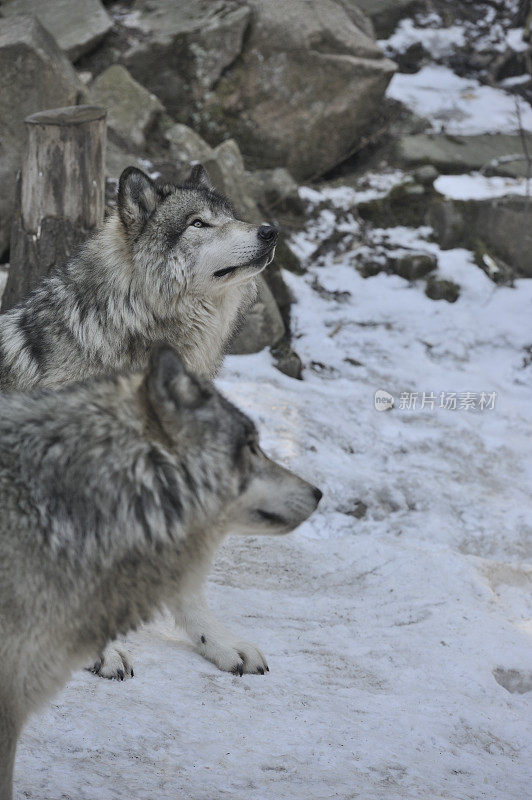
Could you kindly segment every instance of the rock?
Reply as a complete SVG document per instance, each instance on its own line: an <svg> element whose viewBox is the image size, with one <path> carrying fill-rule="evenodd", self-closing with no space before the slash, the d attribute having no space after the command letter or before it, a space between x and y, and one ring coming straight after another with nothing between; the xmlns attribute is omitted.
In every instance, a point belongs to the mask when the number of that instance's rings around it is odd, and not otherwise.
<svg viewBox="0 0 532 800"><path fill-rule="evenodd" d="M428 164L417 168L413 173L413 177L416 183L426 187L431 187L439 174L438 170L432 165Z"/></svg>
<svg viewBox="0 0 532 800"><path fill-rule="evenodd" d="M249 0L253 15L244 50L229 70L224 73L199 114L204 137L218 139L230 135L236 139L248 164L254 168L284 166L298 180L319 176L345 159L355 148L378 111L385 90L396 67L383 56L375 41L353 23L339 0L285 0L280 14L278 4L272 0Z"/></svg>
<svg viewBox="0 0 532 800"><path fill-rule="evenodd" d="M186 125L180 124L175 124L165 132L165 138L168 144L171 157L179 163L190 165L193 162L198 162L204 164L213 158L213 150L196 132Z"/></svg>
<svg viewBox="0 0 532 800"><path fill-rule="evenodd" d="M257 301L246 316L243 326L232 341L229 353L234 354L248 354L258 352L268 346L273 346L285 336L285 327L275 300L263 277L259 275L258 282L258 294Z"/></svg>
<svg viewBox="0 0 532 800"><path fill-rule="evenodd" d="M276 168L267 170L249 171L247 175L249 190L255 201L260 206L267 209L278 206L289 197L298 195L298 186L288 171L280 166Z"/></svg>
<svg viewBox="0 0 532 800"><path fill-rule="evenodd" d="M241 52L244 34L250 19L250 8L235 0L198 0L192 3L187 0L137 0L133 6L137 16L136 26L145 34L124 54L124 62L134 77L161 99L171 115L180 122L193 122L192 112Z"/></svg>
<svg viewBox="0 0 532 800"><path fill-rule="evenodd" d="M418 279L425 276L430 272L436 269L438 264L437 259L433 254L422 252L408 252L392 262L392 271L396 274L410 281Z"/></svg>
<svg viewBox="0 0 532 800"><path fill-rule="evenodd" d="M7 19L0 19L0 179L2 186L0 197L0 255L8 247L14 205L16 172L20 167L21 155L25 140L23 118L37 111L76 104L83 87L66 57L58 47L51 35L47 32L36 18L27 16L17 16Z"/></svg>
<svg viewBox="0 0 532 800"><path fill-rule="evenodd" d="M295 379L302 380L302 371L303 367L301 359L295 351L291 348L288 337L284 337L281 341L270 349L270 351L275 360L275 366L281 372Z"/></svg>
<svg viewBox="0 0 532 800"><path fill-rule="evenodd" d="M3 0L1 11L2 16L7 17L23 14L34 14L54 38L59 46L71 61L75 61L93 49L103 39L113 26L112 20L99 0L38 0Z"/></svg>
<svg viewBox="0 0 532 800"><path fill-rule="evenodd" d="M410 16L425 4L421 0L356 0L356 5L369 17L373 24L378 38L388 38L393 32L399 21L404 18Z"/></svg>
<svg viewBox="0 0 532 800"><path fill-rule="evenodd" d="M530 201L525 197L510 196L483 200L470 200L458 201L445 198L433 203L430 209L429 220L434 229L440 245L445 248L464 247L473 250L480 248L489 251L494 257L499 258L513 269L517 275L532 277L532 209Z"/></svg>
<svg viewBox="0 0 532 800"><path fill-rule="evenodd" d="M489 251L483 243L479 239L475 252L475 262L495 284L512 284L515 276L515 271L501 259Z"/></svg>
<svg viewBox="0 0 532 800"><path fill-rule="evenodd" d="M186 0L136 0L137 25L149 38L137 40L123 57L133 76L158 96L176 120L193 126L211 145L231 137L237 141L249 167L258 169L284 166L298 179L319 175L339 163L352 152L379 109L379 105L395 67L383 54L370 34L366 21L362 30L353 20L364 19L346 0L284 0L281 13L276 0L232 0L191 3Z"/></svg>
<svg viewBox="0 0 532 800"><path fill-rule="evenodd" d="M359 214L363 219L381 227L390 227L400 225L415 227L425 224L431 198L435 193L432 188L423 186L411 180L406 181L394 187L386 196L358 204L357 209Z"/></svg>
<svg viewBox="0 0 532 800"><path fill-rule="evenodd" d="M487 174L513 177L526 176L527 170L526 161L522 158L523 149L520 135L504 134L488 134L472 136L451 136L443 134L419 134L401 138L396 144L396 157L399 165L408 168L420 165L431 165L442 173L462 173L484 169ZM529 152L532 152L532 133L526 133ZM512 155L519 155L521 160L508 161L504 159Z"/></svg>
<svg viewBox="0 0 532 800"><path fill-rule="evenodd" d="M106 177L117 181L120 175L125 168L129 166L135 166L145 171L146 165L140 157L130 152L119 145L112 141L108 141L106 149Z"/></svg>
<svg viewBox="0 0 532 800"><path fill-rule="evenodd" d="M248 179L241 153L235 141L231 139L223 142L212 151L212 156L204 160L203 164L217 189L230 198L236 210L238 216L249 222L263 222L263 217L250 193Z"/></svg>
<svg viewBox="0 0 532 800"><path fill-rule="evenodd" d="M281 238L276 247L276 262L289 271L299 275L304 274L305 270L298 256L292 251L283 238Z"/></svg>
<svg viewBox="0 0 532 800"><path fill-rule="evenodd" d="M128 71L122 65L113 65L97 77L90 89L92 101L107 108L107 121L110 137L126 147L132 147L140 150L145 148L147 135L164 109L160 101L132 78Z"/></svg>
<svg viewBox="0 0 532 800"><path fill-rule="evenodd" d="M437 300L445 300L450 303L454 303L458 299L460 292L460 286L452 281L437 279L431 276L427 282L425 293L430 299Z"/></svg>

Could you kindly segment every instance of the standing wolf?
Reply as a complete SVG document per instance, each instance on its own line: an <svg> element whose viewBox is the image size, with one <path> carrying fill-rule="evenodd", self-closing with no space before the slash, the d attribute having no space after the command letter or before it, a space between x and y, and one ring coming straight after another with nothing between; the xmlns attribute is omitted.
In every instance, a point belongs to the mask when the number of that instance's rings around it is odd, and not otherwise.
<svg viewBox="0 0 532 800"><path fill-rule="evenodd" d="M0 701L0 800L11 799L12 771L17 738L28 714L67 681L70 672L96 653L111 638L147 620L163 602L176 609L186 608L225 533L284 534L294 529L315 510L322 492L267 458L260 449L254 423L215 391L211 383L186 372L174 351L165 346L155 351L146 374L121 375L68 386L59 391L41 390L29 395L14 394L0 398ZM207 647L211 633L208 623L200 632Z"/></svg>
<svg viewBox="0 0 532 800"><path fill-rule="evenodd" d="M94 375L144 368L154 342L163 341L175 346L186 366L198 374L212 377L219 365L227 343L246 308L254 301L256 289L254 278L273 260L278 233L271 225L256 226L236 220L229 201L211 188L206 171L199 165L193 168L190 178L181 186L158 186L140 170L128 167L120 177L116 211L98 234L86 242L78 254L44 280L17 306L0 316L0 391L28 390L37 386L57 386ZM204 656L224 670L258 671L266 665L259 650L226 631L210 612L200 591L175 620L187 631ZM95 672L105 677L123 678L133 673L127 653L110 646L94 667ZM205 645L198 636L198 630L207 626L212 631Z"/></svg>

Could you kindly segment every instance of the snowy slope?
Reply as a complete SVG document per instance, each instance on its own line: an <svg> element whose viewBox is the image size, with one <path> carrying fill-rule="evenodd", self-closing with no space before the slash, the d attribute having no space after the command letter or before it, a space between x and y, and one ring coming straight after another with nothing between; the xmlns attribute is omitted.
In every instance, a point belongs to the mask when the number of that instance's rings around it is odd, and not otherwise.
<svg viewBox="0 0 532 800"><path fill-rule="evenodd" d="M291 243L308 260L306 276L285 275L298 300L293 309L296 348L305 363L304 382L295 381L276 371L267 353L229 358L219 383L223 390L258 421L266 451L325 490L319 512L295 533L282 539L230 539L217 560L209 591L212 604L232 628L259 645L269 657L269 675L233 677L206 663L177 635L169 618L162 618L130 638L136 678L119 685L79 672L48 708L32 719L21 739L16 768L16 796L38 800L176 800L352 800L527 800L532 782L532 521L531 334L532 281L518 280L514 288L494 286L463 249L440 252L425 230L394 229L374 232L374 240L385 237L399 248L418 247L438 254L440 276L459 282L462 294L455 304L427 299L422 284L383 274L364 280L354 268L360 253L314 258L313 251L338 223L356 232L357 225L345 210L372 192L347 189L302 192L311 207L325 199L331 205ZM496 393L495 408L446 410L438 407L441 393ZM394 395L395 407L377 412L373 396L380 388ZM401 408L401 393L418 393L416 409ZM435 394L435 408L420 408L422 392ZM400 178L393 175L373 181L380 191ZM473 126L481 130L483 107L477 106Z"/></svg>

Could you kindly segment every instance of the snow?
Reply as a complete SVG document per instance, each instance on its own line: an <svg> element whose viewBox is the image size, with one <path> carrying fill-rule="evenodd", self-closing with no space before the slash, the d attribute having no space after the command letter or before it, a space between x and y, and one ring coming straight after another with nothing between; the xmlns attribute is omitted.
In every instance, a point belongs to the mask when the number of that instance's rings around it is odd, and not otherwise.
<svg viewBox="0 0 532 800"><path fill-rule="evenodd" d="M518 127L516 111L516 99L502 90L490 86L482 85L476 80L459 77L446 66L431 64L423 67L415 74L396 73L390 83L387 93L390 98L401 101L415 113L431 120L433 130L437 131L443 128L447 133L457 135L470 135L494 132L514 133ZM529 105L521 101L521 114L523 127L527 130L532 130L532 110Z"/></svg>
<svg viewBox="0 0 532 800"><path fill-rule="evenodd" d="M436 179L434 186L437 191L451 199L484 199L509 195L515 195L526 196L530 191L527 180L523 178L488 177L477 173L466 175L442 175Z"/></svg>
<svg viewBox="0 0 532 800"><path fill-rule="evenodd" d="M358 202L382 195L405 177L394 171L368 175L354 187L303 187L301 194L309 207L308 225L289 242L308 267L305 275L284 274L298 302L293 307L294 345L305 365L303 382L278 373L268 352L228 358L218 386L257 421L267 453L321 487L325 494L317 513L293 534L277 539L233 538L221 550L209 584L210 603L227 625L266 652L271 672L265 676L234 677L203 661L165 616L128 638L135 666L135 679L115 684L81 672L24 729L17 756L15 790L17 798L75 800L223 800L525 800L531 788L532 700L532 514L531 337L532 281L517 280L514 287L493 285L465 249L441 251L428 228L373 229L363 240L354 209ZM453 75L447 68L431 65L416 75L396 75L390 92L433 122L457 133L515 129L510 96ZM433 302L424 295L424 284L384 273L364 280L355 268L367 250L426 250L438 257L438 277L456 281L462 287L457 303ZM490 196L517 183L475 175L440 177L435 187L450 197ZM496 394L494 409L439 408L440 394ZM352 238L346 252L316 255L320 242L339 228ZM391 393L396 403L389 411L376 411L374 398L378 389ZM423 392L436 396L435 408L420 406ZM416 397L416 408L402 408L404 394ZM532 113L528 105L522 114L529 128Z"/></svg>
<svg viewBox="0 0 532 800"><path fill-rule="evenodd" d="M416 26L412 19L404 19L399 24L390 38L386 40L381 40L379 43L387 53L404 52L414 44L421 43L426 51L435 59L443 58L453 52L455 48L465 45L465 35L464 28L458 25L436 28Z"/></svg>

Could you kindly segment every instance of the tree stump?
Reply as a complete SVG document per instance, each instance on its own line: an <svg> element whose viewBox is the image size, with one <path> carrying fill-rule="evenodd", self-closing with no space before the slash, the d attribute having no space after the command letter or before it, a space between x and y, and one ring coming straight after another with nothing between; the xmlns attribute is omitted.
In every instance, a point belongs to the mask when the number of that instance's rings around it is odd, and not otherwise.
<svg viewBox="0 0 532 800"><path fill-rule="evenodd" d="M67 260L80 243L103 222L105 199L105 177L106 111L102 107L82 105L39 112L26 118L27 141L21 172L18 177L16 212L11 233L10 266L7 283L2 300L2 312L12 307L28 293L42 277Z"/></svg>

